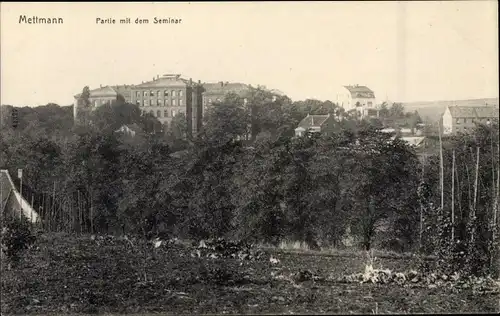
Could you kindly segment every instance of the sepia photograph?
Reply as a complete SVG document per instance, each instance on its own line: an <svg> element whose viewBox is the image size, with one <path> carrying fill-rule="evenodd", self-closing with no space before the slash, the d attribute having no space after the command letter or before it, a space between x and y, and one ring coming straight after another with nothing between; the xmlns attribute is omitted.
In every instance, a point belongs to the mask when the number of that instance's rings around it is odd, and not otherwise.
<svg viewBox="0 0 500 316"><path fill-rule="evenodd" d="M443 314L500 314L500 168L498 1L356 1L0 2L0 315L138 315Z"/></svg>

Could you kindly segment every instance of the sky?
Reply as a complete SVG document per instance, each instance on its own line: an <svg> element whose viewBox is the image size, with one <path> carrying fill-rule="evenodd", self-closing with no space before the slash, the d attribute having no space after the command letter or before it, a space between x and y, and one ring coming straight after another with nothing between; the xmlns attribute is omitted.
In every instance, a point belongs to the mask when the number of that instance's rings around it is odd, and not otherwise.
<svg viewBox="0 0 500 316"><path fill-rule="evenodd" d="M0 103L21 106L43 105L51 102L63 105L72 104L74 95L82 91L83 87L97 88L101 85L136 84L167 73L181 74L183 78L211 82L225 81L261 85L282 91L294 100L306 99L333 100L340 86L353 84L366 85L375 92L377 99L403 102L498 97L498 1L353 2L220 2L132 3L1 3L1 82ZM19 24L20 15L63 18L64 24ZM181 24L153 24L153 17L182 19ZM115 18L117 24L96 24L96 18ZM150 19L150 24L134 24L135 18ZM131 17L132 24L119 24L119 18Z"/></svg>

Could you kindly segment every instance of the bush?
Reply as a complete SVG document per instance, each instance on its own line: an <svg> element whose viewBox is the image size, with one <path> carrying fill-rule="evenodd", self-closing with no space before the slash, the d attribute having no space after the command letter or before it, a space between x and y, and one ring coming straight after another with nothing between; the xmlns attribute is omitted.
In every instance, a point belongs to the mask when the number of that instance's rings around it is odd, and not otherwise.
<svg viewBox="0 0 500 316"><path fill-rule="evenodd" d="M22 252L27 249L36 241L36 237L29 223L16 219L9 221L6 226L2 228L1 241L2 251L6 254L8 259L15 263L16 263L20 260Z"/></svg>

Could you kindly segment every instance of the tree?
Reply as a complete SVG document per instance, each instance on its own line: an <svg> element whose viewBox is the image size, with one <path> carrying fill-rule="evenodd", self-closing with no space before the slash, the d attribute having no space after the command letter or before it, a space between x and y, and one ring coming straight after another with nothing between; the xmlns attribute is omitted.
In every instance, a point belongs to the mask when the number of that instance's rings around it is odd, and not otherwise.
<svg viewBox="0 0 500 316"><path fill-rule="evenodd" d="M184 113L178 113L172 120L169 128L166 133L172 151L177 151L181 150L186 149L188 145L187 136L187 123L186 118Z"/></svg>
<svg viewBox="0 0 500 316"><path fill-rule="evenodd" d="M404 117L404 107L402 103L393 103L389 110L389 116L393 118L400 118Z"/></svg>
<svg viewBox="0 0 500 316"><path fill-rule="evenodd" d="M381 105L379 112L379 116L383 118L385 118L389 117L390 113L387 102L384 101Z"/></svg>
<svg viewBox="0 0 500 316"><path fill-rule="evenodd" d="M91 110L91 103L90 99L91 95L90 90L88 86L85 86L82 90L82 92L79 97L76 104L77 108L76 110L77 116L77 123L81 125L86 126L89 124L90 120L89 118Z"/></svg>
<svg viewBox="0 0 500 316"><path fill-rule="evenodd" d="M251 113L245 108L243 98L235 94L228 94L222 102L213 104L211 108L207 112L207 114L204 119L205 123L199 137L209 142L223 144L238 138L247 138L250 133L251 121Z"/></svg>

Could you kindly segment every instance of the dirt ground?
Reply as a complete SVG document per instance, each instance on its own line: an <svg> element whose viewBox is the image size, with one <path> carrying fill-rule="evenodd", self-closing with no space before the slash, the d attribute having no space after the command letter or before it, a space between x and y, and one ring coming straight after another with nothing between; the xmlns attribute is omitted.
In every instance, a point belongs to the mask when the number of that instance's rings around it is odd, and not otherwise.
<svg viewBox="0 0 500 316"><path fill-rule="evenodd" d="M364 271L366 260L362 257L302 255L298 253L274 252L265 254L261 260L242 260L235 258L214 258L198 257L192 248L177 244L163 245L156 249L125 240L109 239L105 240L59 235L42 235L32 249L27 250L22 261L8 270L5 260L1 268L1 304L2 314L67 314L84 313L117 314L121 313L134 314L162 313L171 314L271 314L318 313L338 314L355 313L492 313L500 311L500 297L496 294L479 295L467 290L456 291L450 288L431 288L424 286L400 286L392 284L339 283L334 277ZM375 261L378 267L401 271L411 269L412 260L392 258ZM304 281L293 279L289 275L306 270L312 272L314 278ZM271 255L280 261L273 265L269 259Z"/></svg>

